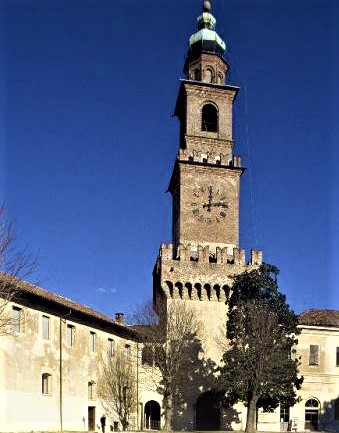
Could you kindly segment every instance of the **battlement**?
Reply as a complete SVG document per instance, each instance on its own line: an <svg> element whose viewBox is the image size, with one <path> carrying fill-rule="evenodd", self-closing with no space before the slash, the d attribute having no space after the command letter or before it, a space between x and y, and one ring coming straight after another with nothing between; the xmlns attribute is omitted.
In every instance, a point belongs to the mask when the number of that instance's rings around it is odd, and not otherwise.
<svg viewBox="0 0 339 433"><path fill-rule="evenodd" d="M189 245L180 245L176 248L173 244L165 244L161 244L158 259L154 270L155 284L155 297L159 292L166 297L176 299L178 298L190 300L204 300L220 302L227 302L233 281L233 277L247 270L254 269L262 264L262 251L251 250L250 261L246 264L245 251L235 248L233 250L233 255L228 253L227 248L204 246L199 245L197 249Z"/></svg>
<svg viewBox="0 0 339 433"><path fill-rule="evenodd" d="M205 265L209 263L220 264L229 264L246 266L245 250L234 248L233 250L233 254L228 254L227 247L222 248L218 247L211 249L209 245L205 246L198 245L197 249L192 247L191 245L179 245L176 249L173 244L168 244L162 243L160 247L159 256L162 260L167 261L197 262ZM251 250L250 262L247 265L258 266L262 263L262 252L257 250Z"/></svg>
<svg viewBox="0 0 339 433"><path fill-rule="evenodd" d="M195 150L189 151L186 149L180 149L178 153L177 159L181 161L185 161L198 162L205 164L211 164L232 167L238 168L242 168L241 165L241 156L232 156L231 153L225 154L200 151Z"/></svg>

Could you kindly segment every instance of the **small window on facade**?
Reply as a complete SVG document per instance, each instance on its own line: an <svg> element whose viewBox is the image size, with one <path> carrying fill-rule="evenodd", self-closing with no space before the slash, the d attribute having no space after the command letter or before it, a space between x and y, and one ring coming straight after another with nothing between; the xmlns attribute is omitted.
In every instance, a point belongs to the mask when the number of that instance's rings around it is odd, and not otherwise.
<svg viewBox="0 0 339 433"><path fill-rule="evenodd" d="M109 338L108 341L107 350L107 354L109 357L113 357L114 353L114 349L115 343L113 339Z"/></svg>
<svg viewBox="0 0 339 433"><path fill-rule="evenodd" d="M224 80L223 75L222 73L218 73L218 83L220 84L224 84Z"/></svg>
<svg viewBox="0 0 339 433"><path fill-rule="evenodd" d="M45 395L50 395L52 392L52 377L50 374L46 373L45 373L43 374L42 375L42 394Z"/></svg>
<svg viewBox="0 0 339 433"><path fill-rule="evenodd" d="M221 165L221 162L220 157L216 157L215 161L216 165Z"/></svg>
<svg viewBox="0 0 339 433"><path fill-rule="evenodd" d="M208 158L204 157L203 156L202 161L204 164L207 164L207 159Z"/></svg>
<svg viewBox="0 0 339 433"><path fill-rule="evenodd" d="M194 159L192 155L191 154L188 158L189 161L193 161Z"/></svg>
<svg viewBox="0 0 339 433"><path fill-rule="evenodd" d="M202 122L201 127L202 131L217 132L218 130L218 113L217 109L214 105L210 104L205 104L202 109Z"/></svg>
<svg viewBox="0 0 339 433"><path fill-rule="evenodd" d="M339 421L339 398L337 398L334 403L334 419L337 421Z"/></svg>
<svg viewBox="0 0 339 433"><path fill-rule="evenodd" d="M95 390L96 391L95 387L96 385L94 381L90 381L89 383L88 381L88 398L89 400L93 400L97 397L96 396Z"/></svg>
<svg viewBox="0 0 339 433"><path fill-rule="evenodd" d="M91 331L89 335L89 348L90 352L95 352L96 350L96 333L92 331Z"/></svg>
<svg viewBox="0 0 339 433"><path fill-rule="evenodd" d="M67 343L69 347L70 347L74 346L75 338L75 326L71 325L72 324L67 324Z"/></svg>
<svg viewBox="0 0 339 433"><path fill-rule="evenodd" d="M336 366L339 367L339 347L336 347Z"/></svg>
<svg viewBox="0 0 339 433"><path fill-rule="evenodd" d="M23 332L23 311L21 308L13 306L12 309L12 327L13 331L18 333Z"/></svg>
<svg viewBox="0 0 339 433"><path fill-rule="evenodd" d="M50 339L50 317L46 316L42 316L42 335L43 339L48 340Z"/></svg>
<svg viewBox="0 0 339 433"><path fill-rule="evenodd" d="M319 365L319 346L317 345L310 345L309 358L309 365Z"/></svg>
<svg viewBox="0 0 339 433"><path fill-rule="evenodd" d="M126 343L124 350L124 354L126 359L129 359L130 355L130 349L131 349L130 345L127 345Z"/></svg>
<svg viewBox="0 0 339 433"><path fill-rule="evenodd" d="M280 422L284 422L288 423L290 420L290 406L280 405Z"/></svg>

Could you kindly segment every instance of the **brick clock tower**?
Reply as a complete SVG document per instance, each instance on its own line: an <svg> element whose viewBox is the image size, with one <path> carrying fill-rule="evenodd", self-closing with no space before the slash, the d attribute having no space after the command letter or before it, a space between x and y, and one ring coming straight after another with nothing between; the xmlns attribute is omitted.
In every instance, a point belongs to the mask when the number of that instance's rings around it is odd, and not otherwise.
<svg viewBox="0 0 339 433"><path fill-rule="evenodd" d="M210 2L204 1L203 12L197 19L197 32L190 37L188 50L184 67L185 79L181 80L175 111L180 123L179 149L168 189L173 199L172 243L161 245L153 273L154 282L153 289L155 307L160 303L185 302L197 311L204 328L201 339L205 357L220 361L222 351L216 341L216 337L219 332L225 334L228 293L227 287L231 282L231 276L258 266L262 260L262 253L252 249L249 264L245 259L245 251L239 248L239 205L240 179L244 171L240 157L233 154L232 118L232 110L239 88L227 84L228 65L224 58L225 44L215 30L216 21L210 10Z"/></svg>

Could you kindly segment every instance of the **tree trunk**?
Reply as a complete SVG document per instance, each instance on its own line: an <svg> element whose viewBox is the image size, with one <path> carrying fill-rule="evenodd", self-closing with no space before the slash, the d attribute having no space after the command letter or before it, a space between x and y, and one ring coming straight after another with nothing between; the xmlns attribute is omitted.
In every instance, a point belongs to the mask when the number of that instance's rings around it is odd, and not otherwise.
<svg viewBox="0 0 339 433"><path fill-rule="evenodd" d="M247 416L245 433L252 433L257 431L257 398L254 394L250 400L249 398Z"/></svg>
<svg viewBox="0 0 339 433"><path fill-rule="evenodd" d="M163 399L164 407L164 415L165 421L164 430L166 431L170 431L172 426L171 427L172 421L171 423L172 411L172 400L170 395L165 396L167 397L164 396L164 401Z"/></svg>

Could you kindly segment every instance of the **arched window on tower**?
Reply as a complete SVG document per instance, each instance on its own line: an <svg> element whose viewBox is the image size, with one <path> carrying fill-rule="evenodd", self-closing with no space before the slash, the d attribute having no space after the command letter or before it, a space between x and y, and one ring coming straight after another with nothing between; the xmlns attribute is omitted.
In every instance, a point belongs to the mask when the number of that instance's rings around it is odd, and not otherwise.
<svg viewBox="0 0 339 433"><path fill-rule="evenodd" d="M213 105L209 103L203 106L202 111L202 123L201 127L202 131L217 132L218 130L218 112L217 108Z"/></svg>
<svg viewBox="0 0 339 433"><path fill-rule="evenodd" d="M214 72L212 68L206 68L205 73L204 81L210 83L214 83Z"/></svg>
<svg viewBox="0 0 339 433"><path fill-rule="evenodd" d="M200 71L197 67L195 70L194 68L193 75L193 79L197 81L200 81Z"/></svg>

